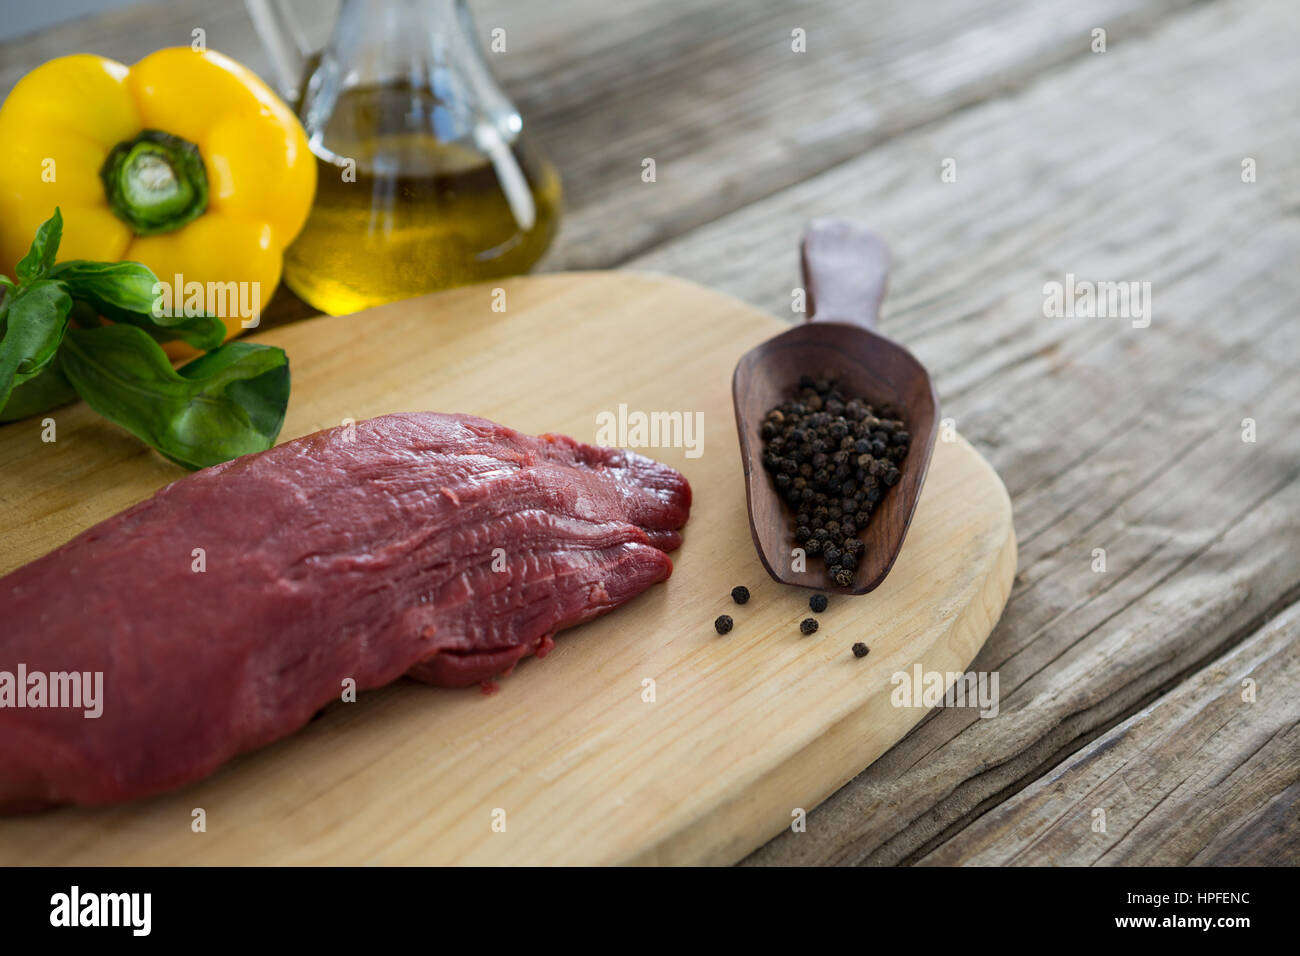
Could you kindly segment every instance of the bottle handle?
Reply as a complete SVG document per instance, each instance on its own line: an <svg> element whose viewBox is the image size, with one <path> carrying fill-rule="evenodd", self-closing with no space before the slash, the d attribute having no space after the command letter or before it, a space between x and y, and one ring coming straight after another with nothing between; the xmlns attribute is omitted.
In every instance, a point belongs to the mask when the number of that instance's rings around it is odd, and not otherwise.
<svg viewBox="0 0 1300 956"><path fill-rule="evenodd" d="M282 97L291 105L297 102L300 91L299 87L310 51L306 37L298 20L292 13L286 0L245 0L246 8L269 60L272 72Z"/></svg>
<svg viewBox="0 0 1300 956"><path fill-rule="evenodd" d="M801 243L802 269L809 317L808 321L841 321L874 330L885 291L891 264L889 250L883 239L856 220L834 217L821 217L810 221Z"/></svg>

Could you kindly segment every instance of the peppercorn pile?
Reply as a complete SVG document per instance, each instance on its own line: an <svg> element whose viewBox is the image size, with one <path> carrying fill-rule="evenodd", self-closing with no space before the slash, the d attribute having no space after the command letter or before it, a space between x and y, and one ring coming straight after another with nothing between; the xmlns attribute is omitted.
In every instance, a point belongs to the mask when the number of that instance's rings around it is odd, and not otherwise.
<svg viewBox="0 0 1300 956"><path fill-rule="evenodd" d="M861 398L846 395L832 375L816 379L805 375L800 378L797 397L769 410L760 429L764 444L763 465L772 475L779 494L795 512L791 522L795 537L808 555L822 558L834 583L850 588L865 546L858 536L887 489L900 480L899 464L906 455L912 438L892 407L884 406L878 411Z"/></svg>

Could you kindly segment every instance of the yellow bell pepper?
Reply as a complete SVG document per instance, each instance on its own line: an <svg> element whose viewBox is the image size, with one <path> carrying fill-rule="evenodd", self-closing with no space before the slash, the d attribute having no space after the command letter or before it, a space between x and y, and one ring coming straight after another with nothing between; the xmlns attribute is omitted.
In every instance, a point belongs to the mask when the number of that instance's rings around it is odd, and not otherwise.
<svg viewBox="0 0 1300 956"><path fill-rule="evenodd" d="M60 206L65 223L58 259L142 262L170 286L179 274L186 283L254 283L264 307L280 279L283 251L303 227L314 197L317 170L301 125L284 103L251 71L219 53L182 47L159 50L130 67L103 57L81 54L50 60L21 79L0 108L0 269L11 275L40 224ZM222 315L230 336L242 331L240 314Z"/></svg>

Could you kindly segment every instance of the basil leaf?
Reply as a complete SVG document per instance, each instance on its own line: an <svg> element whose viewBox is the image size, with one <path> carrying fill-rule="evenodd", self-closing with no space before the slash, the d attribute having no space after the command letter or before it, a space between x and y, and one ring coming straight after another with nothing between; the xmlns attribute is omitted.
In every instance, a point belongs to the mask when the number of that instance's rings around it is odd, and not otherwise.
<svg viewBox="0 0 1300 956"><path fill-rule="evenodd" d="M107 305L127 311L150 314L157 299L153 289L159 280L147 266L137 262L95 262L84 260L68 260L53 266L48 273L48 278L62 281L74 298L87 300L97 305Z"/></svg>
<svg viewBox="0 0 1300 956"><path fill-rule="evenodd" d="M157 277L147 266L137 262L100 263L83 260L70 260L56 265L49 271L49 278L62 282L75 300L88 302L101 315L115 322L130 324L142 328L159 341L179 339L199 349L208 350L220 345L226 334L225 324L216 316L172 316L155 312Z"/></svg>
<svg viewBox="0 0 1300 956"><path fill-rule="evenodd" d="M28 252L17 264L15 270L16 277L21 284L34 279L43 278L54 262L61 239L63 223L60 209L56 207L54 214L39 227L35 238Z"/></svg>
<svg viewBox="0 0 1300 956"><path fill-rule="evenodd" d="M77 399L77 393L62 374L56 362L46 368L36 376L13 389L6 404L0 408L0 422L15 421L65 405Z"/></svg>
<svg viewBox="0 0 1300 956"><path fill-rule="evenodd" d="M142 329L156 341L161 342L180 340L200 350L208 350L219 346L225 338L226 328L221 320L213 316L201 316L160 319L152 316L100 308L99 313L116 323L129 325Z"/></svg>
<svg viewBox="0 0 1300 956"><path fill-rule="evenodd" d="M59 368L80 395L96 412L131 432L174 462L192 470L270 448L281 429L288 400L290 382L287 356L280 348L239 342L228 343L175 370L158 344L147 334L133 326L119 324L95 329L71 329L59 354Z"/></svg>
<svg viewBox="0 0 1300 956"><path fill-rule="evenodd" d="M23 285L6 300L4 337L0 341L0 407L4 407L13 388L36 376L52 362L66 331L73 302L61 285L49 280L39 279Z"/></svg>

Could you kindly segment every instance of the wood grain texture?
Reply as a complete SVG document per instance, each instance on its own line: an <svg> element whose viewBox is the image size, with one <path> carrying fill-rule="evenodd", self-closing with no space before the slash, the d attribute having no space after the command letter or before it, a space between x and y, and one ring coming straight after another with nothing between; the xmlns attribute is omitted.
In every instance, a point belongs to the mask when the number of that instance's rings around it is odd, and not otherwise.
<svg viewBox="0 0 1300 956"><path fill-rule="evenodd" d="M0 822L0 862L170 863L443 862L508 863L731 862L790 824L795 808L811 808L902 736L926 710L891 705L891 674L914 667L944 673L963 671L994 625L1010 588L1016 557L1009 502L997 475L961 440L939 443L908 539L888 580L868 597L833 596L816 637L802 638L797 623L809 614L806 591L781 587L765 577L750 544L729 385L739 353L784 326L744 304L678 280L617 273L523 278L504 283L507 313L492 312L492 287L473 287L347 317L314 320L261 334L290 354L295 383L284 438L391 411L429 409L477 413L533 433L553 430L596 441L597 414L626 403L631 410L702 412L704 429L698 458L680 446L645 449L689 477L696 499L672 578L608 617L564 634L544 661L526 661L493 697L401 683L333 707L301 732L174 794L115 808L67 810ZM13 567L179 475L177 470L79 405L55 413L59 440L44 445L35 419L0 430L7 510L20 522L0 529L2 567ZM715 635L711 621L725 611L738 623L726 639ZM753 594L745 607L732 605L729 590L743 581ZM189 830L195 806L207 812L207 832ZM495 808L506 810L506 833L491 830ZM859 639L873 648L864 660L849 651ZM646 679L655 683L654 702L642 700Z"/></svg>
<svg viewBox="0 0 1300 956"><path fill-rule="evenodd" d="M1000 671L1005 710L996 721L973 721L959 713L938 713L815 814L807 834L783 836L751 861L892 863L917 859L1098 735L1227 650L1292 601L1300 584L1300 531L1286 508L1300 459L1295 363L1300 279L1292 266L1300 250L1300 140L1288 91L1295 83L1295 61L1284 38L1295 8L1266 2L1217 4L1175 19L1152 37L1072 65L1006 100L991 102L740 211L636 261L636 265L706 279L758 305L787 312L797 278L794 257L779 238L825 210L864 218L890 240L897 262L881 328L915 352L935 375L944 409L1005 476L1023 538L1020 575L1005 617L975 667ZM1152 282L1155 315L1148 329L1121 319L1045 319L1042 285L1066 276ZM1271 171L1249 184L1240 177L1246 156ZM1245 417L1268 427L1255 444L1240 440ZM940 161L957 158L958 182L940 182ZM1092 573L1093 548L1107 549L1108 572Z"/></svg>
<svg viewBox="0 0 1300 956"><path fill-rule="evenodd" d="M920 862L929 865L953 864L1006 865L1048 858L1059 865L1166 865L1186 863L1229 865L1247 860L1270 865L1293 864L1300 849L1300 817L1293 811L1300 782L1300 699L1293 692L1300 684L1300 605L1292 605L1233 649L1124 722L1101 735L1042 778L987 813Z"/></svg>
<svg viewBox="0 0 1300 956"><path fill-rule="evenodd" d="M535 135L563 173L568 211L547 266L553 269L609 267L674 236L849 160L903 130L917 128L999 92L1019 87L1043 70L1088 54L1091 29L1106 27L1116 45L1141 35L1192 0L952 0L862 5L858 0L630 0L573 0L545 4L490 0L470 3L485 43L491 29L505 29L508 50L489 59ZM40 61L75 50L88 50L132 62L160 46L191 43L193 29L203 27L207 44L266 74L269 65L240 0L167 0L79 20L0 46L0 95ZM298 0L310 42L324 43L335 2ZM659 175L653 185L640 181L643 158L655 158ZM808 53L793 53L791 32L805 30ZM302 306L281 296L278 310L303 315Z"/></svg>
<svg viewBox="0 0 1300 956"><path fill-rule="evenodd" d="M507 26L511 51L492 61L534 132L562 167L570 210L548 266L609 265L651 249L636 265L693 278L787 317L797 274L793 240L810 216L833 211L864 218L885 232L898 258L883 330L916 351L936 376L945 409L1009 483L1022 536L1021 573L1008 612L976 666L997 669L1016 709L982 722L955 711L937 713L810 817L809 833L781 838L749 862L886 863L924 859L965 827L1219 659L1300 598L1295 462L1300 459L1293 374L1300 289L1300 183L1294 3L1162 0L939 0L935 3L741 2L559 0L547 5L473 2L481 30ZM212 46L265 66L239 0L174 0L83 20L0 47L0 91L46 57L86 48L131 60L206 25ZM1232 837L1214 862L1297 862L1285 821L1295 820L1300 788L1271 789L1297 758L1272 747L1233 786L1257 790L1264 801L1232 800L1212 810ZM1145 331L1104 320L1043 320L1041 286L1069 271L1082 278L1152 280L1157 316ZM787 57L791 15L809 29L809 54ZM265 317L304 315L303 305L281 293ZM1260 443L1243 447L1234 437L1246 416L1259 422ZM1047 844L1016 851L1018 862L1054 863ZM1201 768L1248 759L1247 753L1192 756ZM1093 547L1107 547L1110 571L1087 572ZM658 158L659 182L640 183L642 157ZM1109 52L1090 53L1091 29L1107 29ZM940 183L940 162L957 160L958 182ZM1241 182L1243 158L1258 161L1258 182ZM1181 862L1208 861L1174 840Z"/></svg>

